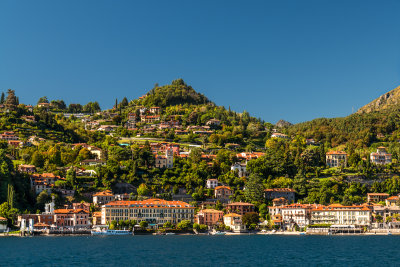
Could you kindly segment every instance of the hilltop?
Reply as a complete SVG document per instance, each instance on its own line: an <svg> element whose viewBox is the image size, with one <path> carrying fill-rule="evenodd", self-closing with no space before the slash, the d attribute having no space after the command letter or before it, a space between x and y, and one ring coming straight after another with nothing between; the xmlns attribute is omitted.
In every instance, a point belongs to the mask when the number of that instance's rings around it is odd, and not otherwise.
<svg viewBox="0 0 400 267"><path fill-rule="evenodd" d="M379 111L387 110L395 108L396 109L400 107L400 86L382 95L376 99L360 108L357 112L359 114L368 113L372 112Z"/></svg>
<svg viewBox="0 0 400 267"><path fill-rule="evenodd" d="M182 79L178 79L173 81L170 85L159 86L157 85L138 101L138 103L144 106L156 106L164 108L164 107L182 104L191 104L195 105L206 104L210 104L215 105L209 99L202 94L195 91L192 87L187 85Z"/></svg>

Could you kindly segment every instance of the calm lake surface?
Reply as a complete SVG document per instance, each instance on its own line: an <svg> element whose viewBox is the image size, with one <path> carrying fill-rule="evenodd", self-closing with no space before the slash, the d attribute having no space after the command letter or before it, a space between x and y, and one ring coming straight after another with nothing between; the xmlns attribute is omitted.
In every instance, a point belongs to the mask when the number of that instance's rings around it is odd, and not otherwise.
<svg viewBox="0 0 400 267"><path fill-rule="evenodd" d="M379 266L400 266L400 236L273 236L249 235L247 236L104 236L100 237L84 236L42 237L30 237L26 238L10 237L0 238L0 266L289 266Z"/></svg>

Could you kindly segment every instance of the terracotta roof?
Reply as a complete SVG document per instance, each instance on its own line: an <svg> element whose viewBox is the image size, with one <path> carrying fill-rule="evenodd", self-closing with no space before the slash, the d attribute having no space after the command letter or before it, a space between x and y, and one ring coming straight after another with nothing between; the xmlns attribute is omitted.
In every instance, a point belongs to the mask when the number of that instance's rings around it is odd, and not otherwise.
<svg viewBox="0 0 400 267"><path fill-rule="evenodd" d="M233 202L235 203L230 203L226 206L235 206L233 205L238 206L254 206L254 205L250 203L240 202Z"/></svg>
<svg viewBox="0 0 400 267"><path fill-rule="evenodd" d="M343 155L347 155L347 153L343 151L330 151L325 154L327 155L338 155L336 154Z"/></svg>
<svg viewBox="0 0 400 267"><path fill-rule="evenodd" d="M293 189L287 188L273 188L271 189L266 189L263 191L270 192L297 192Z"/></svg>
<svg viewBox="0 0 400 267"><path fill-rule="evenodd" d="M106 191L99 192L95 194L92 195L94 196L113 196L112 192L110 190L106 190Z"/></svg>
<svg viewBox="0 0 400 267"><path fill-rule="evenodd" d="M219 186L215 187L215 190L224 189L233 190L228 186Z"/></svg>
<svg viewBox="0 0 400 267"><path fill-rule="evenodd" d="M58 214L63 214L78 213L89 213L87 212L82 209L75 209L77 210L71 209L57 209L53 211L55 212L53 213Z"/></svg>
<svg viewBox="0 0 400 267"><path fill-rule="evenodd" d="M385 193L369 193L366 195L370 196L374 196L372 195L379 196L389 196L389 194Z"/></svg>
<svg viewBox="0 0 400 267"><path fill-rule="evenodd" d="M146 199L148 200L138 201L112 201L105 205L106 207L117 206L136 206L146 208L158 207L175 208L194 208L194 207L187 203L182 201L170 201L159 199Z"/></svg>
<svg viewBox="0 0 400 267"><path fill-rule="evenodd" d="M241 215L234 213L230 213L223 216L224 217L241 217Z"/></svg>
<svg viewBox="0 0 400 267"><path fill-rule="evenodd" d="M6 218L2 217L0 217L0 221L8 220Z"/></svg>
<svg viewBox="0 0 400 267"><path fill-rule="evenodd" d="M49 225L44 223L39 222L35 224L34 223L34 227L49 227Z"/></svg>
<svg viewBox="0 0 400 267"><path fill-rule="evenodd" d="M204 210L200 210L199 213L205 213L203 212L210 213L222 213L223 215L223 212L219 210L211 209L202 209Z"/></svg>
<svg viewBox="0 0 400 267"><path fill-rule="evenodd" d="M320 206L312 210L315 211L348 211L355 210L370 211L370 209L366 207L361 205L359 206L344 206L340 204L331 204L333 205L325 206Z"/></svg>

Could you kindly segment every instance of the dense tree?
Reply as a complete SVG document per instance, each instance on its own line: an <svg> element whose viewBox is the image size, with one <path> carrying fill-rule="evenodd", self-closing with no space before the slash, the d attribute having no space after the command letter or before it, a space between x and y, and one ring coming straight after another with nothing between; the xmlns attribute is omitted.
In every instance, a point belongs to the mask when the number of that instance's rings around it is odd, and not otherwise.
<svg viewBox="0 0 400 267"><path fill-rule="evenodd" d="M248 178L247 182L245 184L244 194L246 198L246 201L251 202L257 203L261 203L262 202L264 198L263 197L264 190L262 182L262 180L259 175L255 174L251 174Z"/></svg>
<svg viewBox="0 0 400 267"><path fill-rule="evenodd" d="M37 104L42 103L49 103L49 101L46 96L42 96L44 97L40 97L37 103Z"/></svg>
<svg viewBox="0 0 400 267"><path fill-rule="evenodd" d="M245 213L242 217L242 222L248 227L253 224L258 224L259 222L259 217L258 213L254 212L247 212L249 213Z"/></svg>

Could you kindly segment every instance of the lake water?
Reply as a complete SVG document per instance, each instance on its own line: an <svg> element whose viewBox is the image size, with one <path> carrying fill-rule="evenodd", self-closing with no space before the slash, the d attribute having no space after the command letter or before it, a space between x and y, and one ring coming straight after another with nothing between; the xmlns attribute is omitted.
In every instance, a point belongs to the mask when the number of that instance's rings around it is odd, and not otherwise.
<svg viewBox="0 0 400 267"><path fill-rule="evenodd" d="M0 238L0 266L166 266L309 266L400 266L400 236L297 236L243 235L241 236L104 236L100 237L84 236L40 237L29 237L25 238L11 237Z"/></svg>

